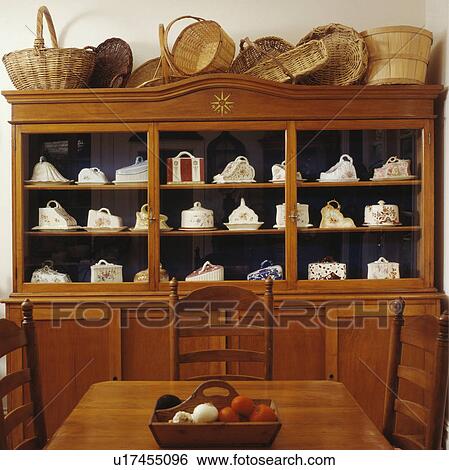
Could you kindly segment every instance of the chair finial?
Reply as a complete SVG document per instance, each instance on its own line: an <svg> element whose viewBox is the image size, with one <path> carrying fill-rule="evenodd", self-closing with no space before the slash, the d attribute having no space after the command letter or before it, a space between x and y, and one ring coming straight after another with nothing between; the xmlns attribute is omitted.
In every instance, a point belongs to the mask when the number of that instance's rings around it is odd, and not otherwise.
<svg viewBox="0 0 449 470"><path fill-rule="evenodd" d="M400 320L403 318L403 314L405 306L405 302L403 298L398 298L389 303L389 307L390 311L394 314L395 318L395 319Z"/></svg>
<svg viewBox="0 0 449 470"><path fill-rule="evenodd" d="M33 305L31 301L27 298L22 302L21 306L23 319L22 323L24 324L31 323L33 320Z"/></svg>

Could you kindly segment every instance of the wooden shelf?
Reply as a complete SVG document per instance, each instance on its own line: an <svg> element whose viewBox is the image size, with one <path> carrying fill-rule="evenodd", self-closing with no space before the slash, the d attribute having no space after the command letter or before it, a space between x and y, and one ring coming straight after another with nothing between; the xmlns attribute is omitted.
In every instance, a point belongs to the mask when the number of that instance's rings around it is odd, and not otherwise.
<svg viewBox="0 0 449 470"><path fill-rule="evenodd" d="M185 190L202 189L206 190L213 189L235 189L239 188L244 189L265 189L284 188L286 184L282 183L275 183L265 182L263 183L240 183L218 184L209 183L201 184L164 184L160 185L160 189L165 190Z"/></svg>
<svg viewBox="0 0 449 470"><path fill-rule="evenodd" d="M374 187L397 186L417 186L421 185L421 180L416 179L414 180L407 180L385 181L369 181L347 182L320 182L316 181L304 182L297 182L297 187L306 188L338 187Z"/></svg>
<svg viewBox="0 0 449 470"><path fill-rule="evenodd" d="M53 184L43 185L25 184L23 189L30 190L73 190L77 191L90 190L145 190L149 189L147 183L124 183L119 185L113 184L99 185L91 184L93 185L87 184L80 185L72 184L63 185Z"/></svg>
<svg viewBox="0 0 449 470"><path fill-rule="evenodd" d="M174 237L179 236L225 236L248 235L284 235L285 231L284 230L272 229L246 230L237 230L217 229L219 230L208 231L200 230L184 231L176 230L165 232L160 232L160 236L170 236Z"/></svg>
<svg viewBox="0 0 449 470"><path fill-rule="evenodd" d="M106 231L102 232L89 232L79 230L81 231L70 231L66 232L62 231L26 231L24 235L38 237L43 236L47 237L51 236L56 237L148 237L148 232L123 231L119 232L110 232Z"/></svg>
<svg viewBox="0 0 449 470"><path fill-rule="evenodd" d="M297 228L298 233L354 233L361 232L365 233L372 232L407 232L420 231L422 227L418 226L404 226L383 226L369 227L365 226L352 228L343 229L333 228Z"/></svg>

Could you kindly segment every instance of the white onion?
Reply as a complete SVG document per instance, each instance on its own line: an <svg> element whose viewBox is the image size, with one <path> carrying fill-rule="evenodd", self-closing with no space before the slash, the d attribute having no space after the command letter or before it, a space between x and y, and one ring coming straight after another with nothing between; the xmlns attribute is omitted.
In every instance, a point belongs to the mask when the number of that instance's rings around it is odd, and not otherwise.
<svg viewBox="0 0 449 470"><path fill-rule="evenodd" d="M198 404L193 411L192 415L194 423L210 423L216 421L218 417L218 411L216 407L211 403Z"/></svg>

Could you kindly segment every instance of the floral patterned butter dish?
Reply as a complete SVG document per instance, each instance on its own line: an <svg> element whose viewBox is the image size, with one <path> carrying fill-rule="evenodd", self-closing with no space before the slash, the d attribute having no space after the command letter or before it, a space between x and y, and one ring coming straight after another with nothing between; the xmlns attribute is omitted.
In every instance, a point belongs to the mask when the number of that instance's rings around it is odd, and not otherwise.
<svg viewBox="0 0 449 470"><path fill-rule="evenodd" d="M325 172L320 173L320 177L317 181L324 182L330 181L337 182L341 182L358 181L356 170L354 166L352 157L347 154L343 154L340 158L339 162L333 166Z"/></svg>
<svg viewBox="0 0 449 470"><path fill-rule="evenodd" d="M272 178L269 182L276 183L285 183L286 175L286 164L285 159L281 164L277 163L272 166ZM298 181L304 181L300 172L298 171L296 175L297 182Z"/></svg>
<svg viewBox="0 0 449 470"><path fill-rule="evenodd" d="M104 172L100 170L100 169L96 167L90 168L84 168L79 172L78 177L77 184L81 185L82 184L101 184L99 185L110 184Z"/></svg>
<svg viewBox="0 0 449 470"><path fill-rule="evenodd" d="M278 265L274 265L271 260L264 260L261 264L259 269L248 274L247 276L247 280L264 280L270 277L274 280L283 280L283 271L282 266Z"/></svg>
<svg viewBox="0 0 449 470"><path fill-rule="evenodd" d="M66 178L55 168L55 166L48 162L44 156L41 156L38 163L34 167L31 179L24 182L30 184L70 184L74 181Z"/></svg>
<svg viewBox="0 0 449 470"><path fill-rule="evenodd" d="M49 200L45 208L39 208L39 225L32 228L32 230L51 231L62 231L79 230L81 227L77 225L77 221L65 211L65 209L55 200Z"/></svg>
<svg viewBox="0 0 449 470"><path fill-rule="evenodd" d="M313 225L309 223L309 205L305 204L297 203L296 210L294 215L296 219L296 223L297 227L301 228L308 227L312 227ZM276 205L276 224L272 227L281 230L285 229L285 225L286 221L285 213L286 207L285 203Z"/></svg>
<svg viewBox="0 0 449 470"><path fill-rule="evenodd" d="M205 182L204 157L197 157L186 151L182 151L175 157L167 159L167 184L187 184L191 183L202 184Z"/></svg>
<svg viewBox="0 0 449 470"><path fill-rule="evenodd" d="M122 273L122 266L110 263L102 259L95 264L91 266L91 283L114 283L123 282Z"/></svg>
<svg viewBox="0 0 449 470"><path fill-rule="evenodd" d="M72 282L70 278L67 274L59 272L53 268L53 262L50 260L48 260L43 263L41 268L36 269L32 274L31 283L67 283Z"/></svg>
<svg viewBox="0 0 449 470"><path fill-rule="evenodd" d="M400 159L396 156L392 156L386 161L382 167L374 169L374 174L372 180L375 181L389 180L393 179L397 180L406 179L415 179L417 176L410 175L410 171L411 161L406 159Z"/></svg>
<svg viewBox="0 0 449 470"><path fill-rule="evenodd" d="M181 216L181 226L180 230L214 230L214 214L212 210L202 207L200 202L196 201L192 208L182 211Z"/></svg>
<svg viewBox="0 0 449 470"><path fill-rule="evenodd" d="M258 215L250 208L246 204L244 198L241 197L240 206L231 213L229 217L229 222L223 224L230 230L256 230L260 228L263 224L263 222L259 222Z"/></svg>
<svg viewBox="0 0 449 470"><path fill-rule="evenodd" d="M220 281L224 280L224 267L220 265L215 265L207 261L206 261L201 268L194 271L185 278L186 281Z"/></svg>
<svg viewBox="0 0 449 470"><path fill-rule="evenodd" d="M255 170L249 163L248 159L244 156L238 156L235 160L227 164L224 170L220 174L213 176L213 183L250 183L255 182Z"/></svg>
<svg viewBox="0 0 449 470"><path fill-rule="evenodd" d="M384 258L385 257L380 257L378 260L370 263L368 263L368 279L400 279L400 272L399 263L395 262L391 262Z"/></svg>
<svg viewBox="0 0 449 470"><path fill-rule="evenodd" d="M308 280L342 280L346 279L346 263L341 263L335 262L332 257L325 257L322 261L314 263L310 263L308 266Z"/></svg>
<svg viewBox="0 0 449 470"><path fill-rule="evenodd" d="M399 218L399 209L397 205L391 204L386 204L384 200L380 200L377 204L371 205L366 205L364 213L364 226L390 226L401 225Z"/></svg>
<svg viewBox="0 0 449 470"><path fill-rule="evenodd" d="M148 161L144 159L144 156L137 156L134 164L116 170L116 176L113 182L114 184L131 183L140 183L148 181Z"/></svg>
<svg viewBox="0 0 449 470"><path fill-rule="evenodd" d="M134 282L148 282L149 280L149 270L147 267L147 269L137 272L134 277ZM160 281L163 282L168 282L169 280L169 275L167 271L163 268L162 264L160 264L159 275Z"/></svg>
<svg viewBox="0 0 449 470"><path fill-rule="evenodd" d="M98 210L89 209L87 227L85 227L85 230L90 231L121 231L127 228L126 226L123 226L123 222L121 217L117 216L111 214L110 210L106 208L102 208Z"/></svg>
<svg viewBox="0 0 449 470"><path fill-rule="evenodd" d="M147 231L148 229L149 216L148 213L148 204L143 204L140 209L141 210L136 212L136 222L134 227L129 230L136 231Z"/></svg>
<svg viewBox="0 0 449 470"><path fill-rule="evenodd" d="M320 228L354 228L355 224L353 220L349 217L345 217L341 212L341 207L339 202L335 200L327 201L326 207L325 205L321 210L322 220L321 218Z"/></svg>

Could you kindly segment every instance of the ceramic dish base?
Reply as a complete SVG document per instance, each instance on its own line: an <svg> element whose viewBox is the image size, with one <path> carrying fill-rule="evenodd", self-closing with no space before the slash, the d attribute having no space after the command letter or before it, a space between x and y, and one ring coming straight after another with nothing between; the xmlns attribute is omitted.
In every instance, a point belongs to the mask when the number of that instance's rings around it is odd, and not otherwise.
<svg viewBox="0 0 449 470"><path fill-rule="evenodd" d="M74 180L70 180L65 182L59 181L42 181L28 180L23 181L27 184L38 185L66 185L73 184L74 182Z"/></svg>
<svg viewBox="0 0 449 470"><path fill-rule="evenodd" d="M417 178L417 176L415 175L411 175L409 176L399 176L391 177L373 178L375 177L369 179L372 181L396 181L413 180Z"/></svg>
<svg viewBox="0 0 449 470"><path fill-rule="evenodd" d="M400 223L394 223L376 224L371 224L363 223L363 226L368 227L382 227L389 226L387 227L396 226L400 226L404 224Z"/></svg>
<svg viewBox="0 0 449 470"><path fill-rule="evenodd" d="M328 183L326 182L335 183L344 183L357 182L361 180L358 178L349 178L347 179L318 179L315 181L322 183Z"/></svg>
<svg viewBox="0 0 449 470"><path fill-rule="evenodd" d="M276 180L270 179L269 181L270 183L274 183L285 184L285 180ZM309 180L305 179L298 179L295 181L300 182L305 182Z"/></svg>
<svg viewBox="0 0 449 470"><path fill-rule="evenodd" d="M280 226L276 224L272 226L274 227L273 228L280 230L284 230L287 228L284 226Z"/></svg>
<svg viewBox="0 0 449 470"><path fill-rule="evenodd" d="M125 230L129 228L126 226L122 226L124 227L117 227L113 228L109 227L84 227L82 228L88 232L120 232Z"/></svg>
<svg viewBox="0 0 449 470"><path fill-rule="evenodd" d="M136 228L138 229L134 228L130 228L129 230L133 232L136 232L143 233L148 231L148 228L142 228L144 229Z"/></svg>
<svg viewBox="0 0 449 470"><path fill-rule="evenodd" d="M80 182L76 181L75 183L76 185L80 185L99 186L110 185L113 183L109 182Z"/></svg>
<svg viewBox="0 0 449 470"><path fill-rule="evenodd" d="M83 230L83 227L79 226L68 227L64 228L44 227L39 226L35 226L30 230L37 231L42 231L61 232L67 232L74 231Z"/></svg>
<svg viewBox="0 0 449 470"><path fill-rule="evenodd" d="M199 228L179 228L180 231L212 231L217 230L217 227L213 227L209 228L197 227Z"/></svg>
<svg viewBox="0 0 449 470"><path fill-rule="evenodd" d="M225 226L231 231L254 231L259 229L263 224L263 222L257 222L259 223L249 224L238 224L224 223Z"/></svg>
<svg viewBox="0 0 449 470"><path fill-rule="evenodd" d="M256 183L256 180L252 179L253 180L227 180L222 182L218 182L214 181L214 184L243 184L252 183Z"/></svg>
<svg viewBox="0 0 449 470"><path fill-rule="evenodd" d="M168 232L173 230L173 228L171 227L167 228L160 228L160 231L163 232Z"/></svg>
<svg viewBox="0 0 449 470"><path fill-rule="evenodd" d="M306 225L297 226L297 228L301 228L299 229L306 228L312 228L313 226L313 224L310 224L310 223Z"/></svg>

